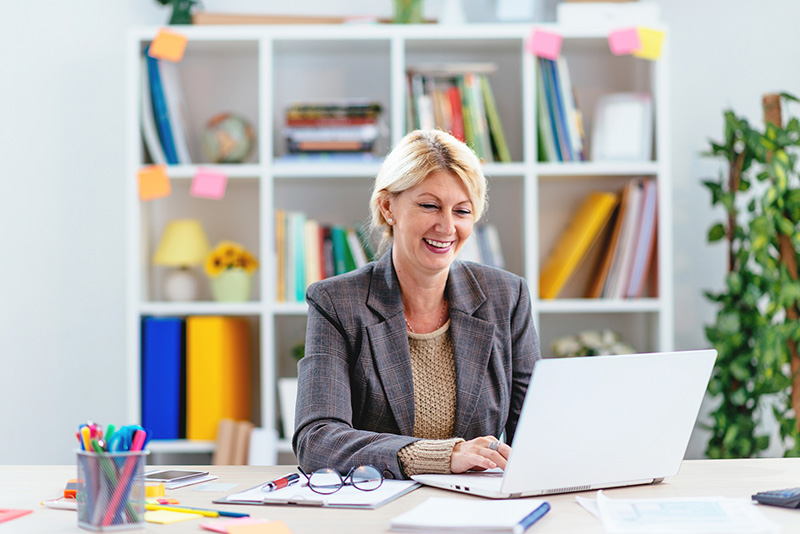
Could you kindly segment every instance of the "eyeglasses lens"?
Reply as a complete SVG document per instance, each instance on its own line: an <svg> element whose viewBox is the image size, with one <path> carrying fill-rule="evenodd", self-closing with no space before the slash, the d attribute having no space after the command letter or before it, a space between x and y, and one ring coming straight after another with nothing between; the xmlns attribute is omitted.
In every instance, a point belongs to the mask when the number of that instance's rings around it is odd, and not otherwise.
<svg viewBox="0 0 800 534"><path fill-rule="evenodd" d="M351 477L352 485L358 489L364 491L371 491L376 489L382 485L383 477L381 473L374 466L360 466L353 471Z"/></svg>
<svg viewBox="0 0 800 534"><path fill-rule="evenodd" d="M341 475L336 471L332 469L324 469L322 470L316 471L309 477L309 487L315 492L323 494L328 494L336 492L342 487L343 483Z"/></svg>

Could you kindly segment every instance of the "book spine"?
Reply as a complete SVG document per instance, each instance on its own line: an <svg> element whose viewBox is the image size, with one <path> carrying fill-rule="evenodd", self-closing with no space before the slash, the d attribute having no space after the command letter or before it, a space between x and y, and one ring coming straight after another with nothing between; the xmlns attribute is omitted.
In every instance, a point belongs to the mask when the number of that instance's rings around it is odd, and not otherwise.
<svg viewBox="0 0 800 534"><path fill-rule="evenodd" d="M511 162L511 157L509 149L503 129L499 113L493 93L487 76L481 74L479 78L482 90L487 119L493 147L499 162Z"/></svg>
<svg viewBox="0 0 800 534"><path fill-rule="evenodd" d="M145 317L142 322L142 423L153 439L176 439L183 438L185 434L185 415L184 398L185 386L183 378L184 362L184 324L182 319L174 317Z"/></svg>
<svg viewBox="0 0 800 534"><path fill-rule="evenodd" d="M161 83L158 65L158 60L147 55L147 51L145 51L148 65L148 71L150 79L151 100L153 105L154 117L164 153L168 164L177 164L178 160L170 126L163 88Z"/></svg>

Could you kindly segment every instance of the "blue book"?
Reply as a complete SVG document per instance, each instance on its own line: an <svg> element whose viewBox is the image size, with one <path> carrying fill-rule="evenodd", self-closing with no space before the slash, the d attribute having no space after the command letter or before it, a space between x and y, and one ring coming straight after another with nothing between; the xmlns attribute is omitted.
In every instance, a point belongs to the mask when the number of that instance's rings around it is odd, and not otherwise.
<svg viewBox="0 0 800 534"><path fill-rule="evenodd" d="M149 48L144 53L147 60L148 70L150 81L151 98L154 116L158 133L165 155L168 164L178 164L178 159L175 144L172 133L168 111L158 65L158 60L147 55Z"/></svg>
<svg viewBox="0 0 800 534"><path fill-rule="evenodd" d="M546 105L549 116L549 122L556 153L557 161L564 161L563 154L563 150L561 146L561 141L559 138L557 124L557 118L554 113L555 105L552 101L551 92L552 82L548 74L549 70L546 63L550 60L539 58L539 64L541 77L543 81L543 90L546 101Z"/></svg>
<svg viewBox="0 0 800 534"><path fill-rule="evenodd" d="M145 317L142 322L142 389L141 393L142 417L142 425L154 439L178 439L185 436L184 338L184 320L176 317Z"/></svg>
<svg viewBox="0 0 800 534"><path fill-rule="evenodd" d="M553 82L554 97L557 107L557 117L559 121L560 130L563 134L563 143L570 162L579 159L575 157L569 136L569 132L566 112L567 108L562 96L562 81L557 70L556 62L552 60L548 60L548 65Z"/></svg>

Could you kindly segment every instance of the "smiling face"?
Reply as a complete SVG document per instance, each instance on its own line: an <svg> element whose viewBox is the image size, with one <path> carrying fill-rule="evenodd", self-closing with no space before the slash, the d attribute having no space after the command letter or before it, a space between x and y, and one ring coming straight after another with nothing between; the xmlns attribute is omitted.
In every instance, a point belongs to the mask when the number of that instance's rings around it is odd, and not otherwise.
<svg viewBox="0 0 800 534"><path fill-rule="evenodd" d="M458 177L448 171L435 171L417 185L396 195L383 197L380 208L385 218L393 220L393 259L396 270L424 275L445 274L471 234L474 222L473 206L466 187Z"/></svg>

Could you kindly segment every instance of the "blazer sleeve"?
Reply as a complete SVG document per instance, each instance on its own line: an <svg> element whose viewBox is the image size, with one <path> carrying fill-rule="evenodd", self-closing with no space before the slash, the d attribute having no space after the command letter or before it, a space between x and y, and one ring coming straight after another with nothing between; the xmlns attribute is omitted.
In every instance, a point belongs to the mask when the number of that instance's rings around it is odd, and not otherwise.
<svg viewBox="0 0 800 534"><path fill-rule="evenodd" d="M513 446L513 440L520 414L535 362L541 358L541 352L538 338L533 321L529 289L524 279L519 278L519 298L511 317L512 380L511 391L511 400L508 417L505 429L506 442Z"/></svg>
<svg viewBox="0 0 800 534"><path fill-rule="evenodd" d="M349 308L353 301L346 302L346 295L336 302L324 286L314 284L308 289L307 300L309 304L305 356L298 362L298 395L296 409L296 426L293 438L293 447L299 463L304 470L311 471L326 467L334 468L345 474L351 467L370 464L380 469L386 478L405 478L397 456L399 450L419 438L394 434L387 430L383 432L357 429L353 427L353 399L359 396L351 390L351 371L359 355L354 347L358 342L358 333L349 332L341 318L339 308L350 317ZM360 326L354 325L351 329L359 330Z"/></svg>

